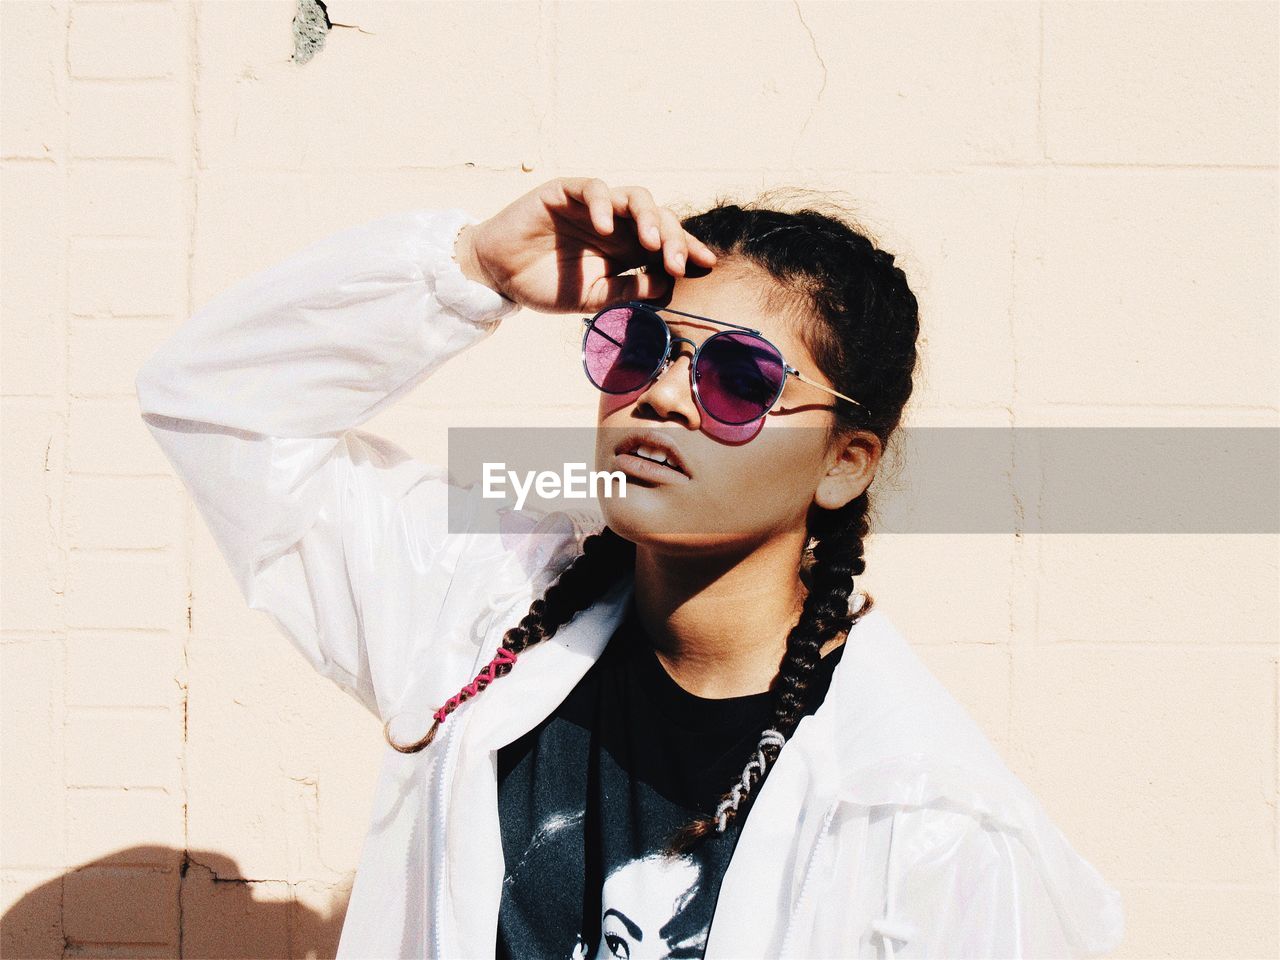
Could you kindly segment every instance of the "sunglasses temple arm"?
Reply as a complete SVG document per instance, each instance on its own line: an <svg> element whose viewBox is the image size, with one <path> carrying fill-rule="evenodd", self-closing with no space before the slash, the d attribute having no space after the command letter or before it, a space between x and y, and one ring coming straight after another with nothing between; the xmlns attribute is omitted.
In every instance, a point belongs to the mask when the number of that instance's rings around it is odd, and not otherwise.
<svg viewBox="0 0 1280 960"><path fill-rule="evenodd" d="M600 336L603 337L618 347L622 347L622 344L598 328L593 328L595 333ZM590 318L584 318L584 324L590 326L592 322Z"/></svg>
<svg viewBox="0 0 1280 960"><path fill-rule="evenodd" d="M802 381L827 393L841 398L859 407L863 407L861 403L835 390L813 381L807 378L796 369L790 368L789 373Z"/></svg>

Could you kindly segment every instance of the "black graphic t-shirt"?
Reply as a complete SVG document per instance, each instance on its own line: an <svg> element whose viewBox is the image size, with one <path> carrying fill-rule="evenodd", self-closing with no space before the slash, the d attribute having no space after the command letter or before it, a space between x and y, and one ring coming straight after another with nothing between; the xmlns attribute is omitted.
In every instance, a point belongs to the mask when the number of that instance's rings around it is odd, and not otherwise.
<svg viewBox="0 0 1280 960"><path fill-rule="evenodd" d="M712 814L721 797L739 777L772 718L772 693L711 700L688 693L668 674L639 625L633 603L605 651L555 711L530 732L498 751L499 808L505 864L496 955L517 960L660 957L702 958L721 879L742 826L737 817L723 836L712 834L682 859L666 859L660 851L670 834L701 813ZM824 656L808 713L823 701L844 644Z"/></svg>

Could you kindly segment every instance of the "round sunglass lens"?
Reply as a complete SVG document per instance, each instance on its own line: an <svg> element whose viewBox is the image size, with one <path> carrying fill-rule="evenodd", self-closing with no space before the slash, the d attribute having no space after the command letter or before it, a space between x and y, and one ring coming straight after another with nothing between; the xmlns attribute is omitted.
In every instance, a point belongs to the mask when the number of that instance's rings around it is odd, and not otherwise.
<svg viewBox="0 0 1280 960"><path fill-rule="evenodd" d="M667 341L665 327L660 318L650 312L628 306L620 306L603 311L588 328L584 338L584 365L589 378L598 389L608 393L625 393L634 391L647 384L663 359Z"/></svg>
<svg viewBox="0 0 1280 960"><path fill-rule="evenodd" d="M765 415L779 394L785 377L785 370L781 356L764 341L749 334L726 333L717 335L705 342L699 356L697 375L699 397L703 407L711 416L727 424L738 425L749 423Z"/></svg>

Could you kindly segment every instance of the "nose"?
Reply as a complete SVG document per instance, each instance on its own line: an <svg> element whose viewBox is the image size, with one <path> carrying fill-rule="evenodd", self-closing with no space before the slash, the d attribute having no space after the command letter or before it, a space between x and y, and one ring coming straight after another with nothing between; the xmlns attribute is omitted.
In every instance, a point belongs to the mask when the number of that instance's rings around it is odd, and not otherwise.
<svg viewBox="0 0 1280 960"><path fill-rule="evenodd" d="M665 420L678 416L695 429L700 425L700 414L693 399L691 371L692 365L692 355L698 344L687 338L673 337L668 353L657 376L636 402L648 406ZM689 355L685 356L680 344L689 344ZM683 368L679 369L679 359L686 360ZM671 367L678 367L673 374Z"/></svg>

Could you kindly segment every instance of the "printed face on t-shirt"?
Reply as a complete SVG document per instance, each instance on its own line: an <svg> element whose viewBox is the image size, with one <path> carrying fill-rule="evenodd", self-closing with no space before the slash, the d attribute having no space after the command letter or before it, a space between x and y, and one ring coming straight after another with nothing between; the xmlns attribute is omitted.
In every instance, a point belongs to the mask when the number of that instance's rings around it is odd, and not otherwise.
<svg viewBox="0 0 1280 960"><path fill-rule="evenodd" d="M685 930L680 916L697 893L701 878L699 865L690 856L673 859L658 854L633 860L613 870L606 879L603 892L604 911L601 920L602 935L594 956L595 960L693 957L701 956L706 929Z"/></svg>

